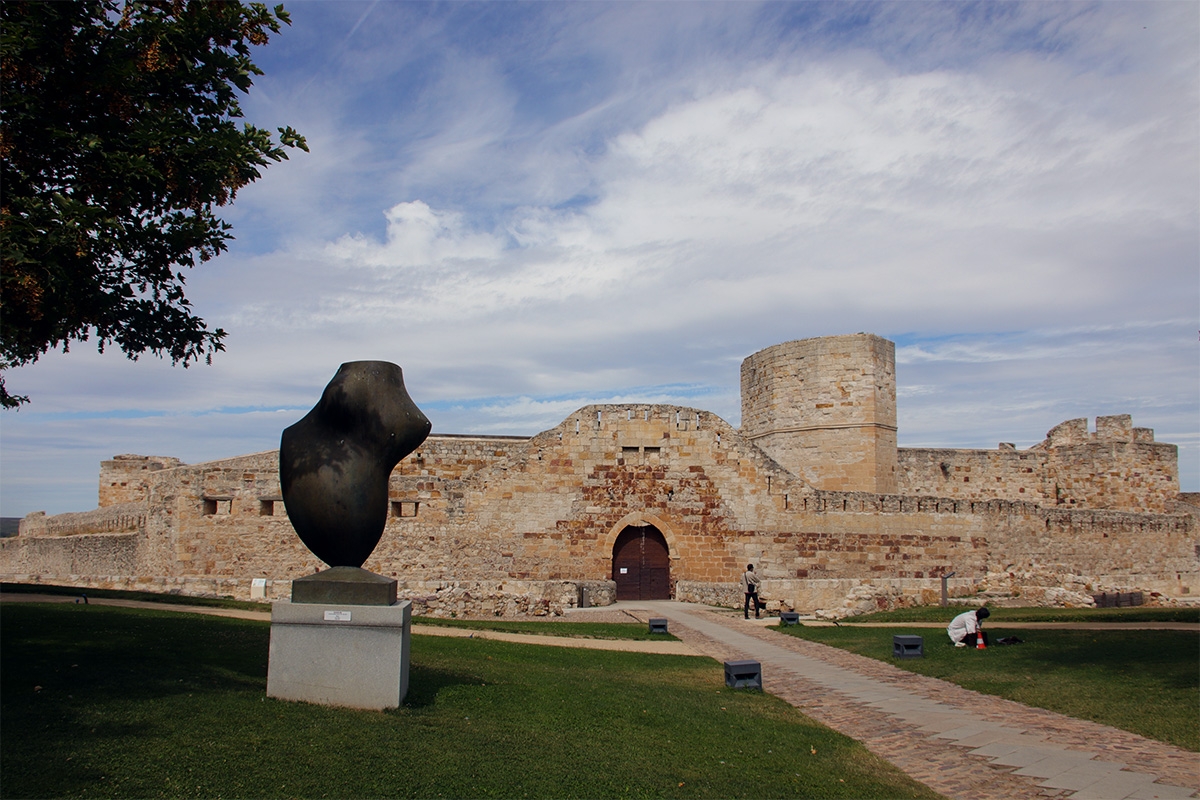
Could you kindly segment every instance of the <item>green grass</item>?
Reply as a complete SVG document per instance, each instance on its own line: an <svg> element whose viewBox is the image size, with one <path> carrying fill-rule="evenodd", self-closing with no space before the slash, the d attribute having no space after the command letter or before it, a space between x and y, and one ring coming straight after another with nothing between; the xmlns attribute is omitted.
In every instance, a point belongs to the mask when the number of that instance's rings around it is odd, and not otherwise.
<svg viewBox="0 0 1200 800"><path fill-rule="evenodd" d="M1106 724L1194 751L1200 751L1200 634L1182 631L1120 630L1103 631L1005 629L992 618L985 626L993 643L1000 637L1014 635L1024 640L1020 645L991 647L983 651L953 647L942 631L913 630L924 637L924 659L892 659L892 637L902 630L845 626L834 628L783 626L779 631L889 662L910 671L950 681L963 687L1079 718Z"/></svg>
<svg viewBox="0 0 1200 800"><path fill-rule="evenodd" d="M270 611L270 603L266 601L261 602L241 601L227 597L217 598L199 597L176 594L126 590L112 590L32 584L1 583L0 592L9 593L39 594L78 597L85 594L90 598L100 598L119 599L172 604L265 611Z"/></svg>
<svg viewBox="0 0 1200 800"><path fill-rule="evenodd" d="M704 658L540 647L490 640L413 636L410 692L402 708L381 714L266 699L268 623L155 611L69 604L7 604L0 607L0 772L5 797L755 797L937 797L851 740L817 724L781 700L759 692L727 690L719 663Z"/></svg>
<svg viewBox="0 0 1200 800"><path fill-rule="evenodd" d="M988 606L991 616L986 624L993 626L999 622L1181 622L1200 623L1200 607L1184 608L1144 607L1114 608L1050 608L1034 607L1000 608ZM844 620L842 624L860 622L948 622L955 616L969 608L961 606L953 606L946 608L932 606L900 609L863 615Z"/></svg>
<svg viewBox="0 0 1200 800"><path fill-rule="evenodd" d="M500 632L581 638L624 640L654 640L677 641L677 637L670 634L650 634L648 625L643 623L608 623L586 622L532 621L503 619L471 620L422 617L412 617L413 624Z"/></svg>

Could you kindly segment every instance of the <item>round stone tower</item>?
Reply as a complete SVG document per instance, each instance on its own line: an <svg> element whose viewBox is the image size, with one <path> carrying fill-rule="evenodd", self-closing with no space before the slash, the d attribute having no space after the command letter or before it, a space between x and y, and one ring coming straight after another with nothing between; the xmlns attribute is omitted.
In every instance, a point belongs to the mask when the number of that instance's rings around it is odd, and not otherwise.
<svg viewBox="0 0 1200 800"><path fill-rule="evenodd" d="M860 333L787 342L761 350L745 359L741 367L742 432L775 460L818 489L891 493L897 492L896 396L894 343L872 334Z"/></svg>

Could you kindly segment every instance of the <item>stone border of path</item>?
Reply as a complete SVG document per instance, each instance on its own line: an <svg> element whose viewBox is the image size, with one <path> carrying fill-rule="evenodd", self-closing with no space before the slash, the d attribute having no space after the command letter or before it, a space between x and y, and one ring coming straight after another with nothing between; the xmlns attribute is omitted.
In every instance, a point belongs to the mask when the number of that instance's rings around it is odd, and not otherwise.
<svg viewBox="0 0 1200 800"><path fill-rule="evenodd" d="M948 797L978 800L995 798L1070 797L1079 800L1135 800L1193 797L1200 788L1200 755L1127 732L967 690L950 683L909 672L877 660L767 630L764 626L695 606L669 601L627 604L626 611L641 617L666 616L672 633L717 660L752 658L763 664L764 689L788 701L813 718L857 740L916 779Z"/></svg>
<svg viewBox="0 0 1200 800"><path fill-rule="evenodd" d="M767 630L767 620L746 621L704 607L670 601L652 601L594 609L596 614L622 613L644 623L653 615L670 619L670 632L683 641L646 642L588 639L415 626L413 633L503 640L542 645L710 656L718 661L752 658L763 664L764 690L790 703L814 719L853 738L935 791L957 800L1023 800L1034 797L1080 800L1145 800L1195 797L1200 788L1200 755L1113 728L974 692L950 683L909 672L877 660ZM270 613L90 597L90 604L138 607L269 621ZM0 602L77 602L72 596L4 594ZM578 609L571 616L586 616L591 609Z"/></svg>

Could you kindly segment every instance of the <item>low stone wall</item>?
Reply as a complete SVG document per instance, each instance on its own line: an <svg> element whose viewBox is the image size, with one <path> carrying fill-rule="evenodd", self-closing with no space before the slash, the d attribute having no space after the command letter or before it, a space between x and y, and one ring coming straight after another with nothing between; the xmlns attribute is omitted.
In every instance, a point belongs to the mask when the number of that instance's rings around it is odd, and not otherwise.
<svg viewBox="0 0 1200 800"><path fill-rule="evenodd" d="M0 564L4 564L1 575L4 580L12 580L7 576L24 574L44 576L44 582L51 583L49 576L105 576L118 575L135 576L140 572L137 555L139 533L123 533L119 534L84 534L69 536L18 537L0 540Z"/></svg>
<svg viewBox="0 0 1200 800"><path fill-rule="evenodd" d="M403 582L398 588L399 598L412 601L414 615L445 618L450 617L476 617L561 616L569 609L581 607L582 589L587 588L591 606L606 606L615 602L616 584L611 581L455 581L451 582Z"/></svg>
<svg viewBox="0 0 1200 800"><path fill-rule="evenodd" d="M74 512L47 516L41 512L29 514L19 522L19 536L71 536L84 534L128 532L140 531L145 525L147 514L147 503L140 501L106 506L84 512Z"/></svg>

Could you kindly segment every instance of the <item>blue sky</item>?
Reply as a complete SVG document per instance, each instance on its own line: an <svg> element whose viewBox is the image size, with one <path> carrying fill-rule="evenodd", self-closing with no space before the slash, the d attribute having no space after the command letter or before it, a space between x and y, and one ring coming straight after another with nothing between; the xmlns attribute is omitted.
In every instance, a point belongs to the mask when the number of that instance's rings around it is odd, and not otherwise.
<svg viewBox="0 0 1200 800"><path fill-rule="evenodd" d="M739 362L757 349L796 338L868 331L896 341L901 446L1029 447L1062 420L1123 412L1180 447L1181 486L1200 491L1200 6L1191 2L1019 3L303 2L287 4L294 23L254 56L264 73L242 103L248 120L265 127L291 124L307 136L312 151L272 167L224 213L237 237L229 252L189 273L189 297L206 321L230 331L227 353L186 370L80 345L8 374L9 389L32 396L31 406L0 416L0 515L93 508L99 460L121 453L174 455L189 463L276 448L281 430L305 414L342 361L380 358L402 364L410 392L440 432L533 434L590 402L667 402L709 409L739 424Z"/></svg>

